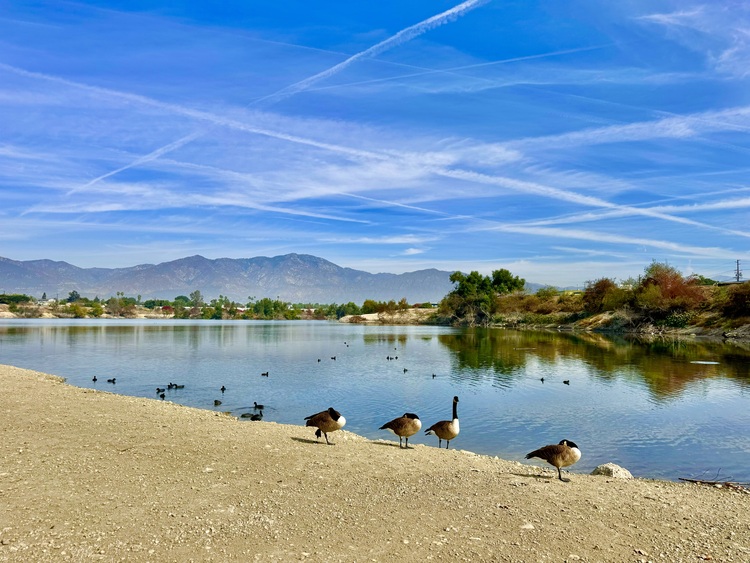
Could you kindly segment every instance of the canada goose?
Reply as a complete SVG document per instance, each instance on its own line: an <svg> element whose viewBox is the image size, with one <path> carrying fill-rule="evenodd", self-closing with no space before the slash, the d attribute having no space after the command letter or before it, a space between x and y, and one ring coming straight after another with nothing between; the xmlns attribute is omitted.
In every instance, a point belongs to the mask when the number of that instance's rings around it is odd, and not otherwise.
<svg viewBox="0 0 750 563"><path fill-rule="evenodd" d="M218 406L222 404L222 401L218 400L214 400L214 406Z"/></svg>
<svg viewBox="0 0 750 563"><path fill-rule="evenodd" d="M252 408L260 410L264 409L264 405L263 404L259 404L256 402L254 402L254 407Z"/></svg>
<svg viewBox="0 0 750 563"><path fill-rule="evenodd" d="M340 429L346 424L346 418L333 408L329 408L316 414L305 417L306 422L306 426L317 427L315 434L318 439L324 434L327 444L331 444L327 437L327 433L333 432Z"/></svg>
<svg viewBox="0 0 750 563"><path fill-rule="evenodd" d="M545 461L558 469L558 476L561 481L568 482L570 479L563 479L561 475L561 467L567 467L572 465L579 461L581 457L581 452L578 447L574 442L567 440L561 440L558 444L548 445L531 452L526 455L526 459L539 458Z"/></svg>
<svg viewBox="0 0 750 563"><path fill-rule="evenodd" d="M406 449L408 449L408 438L416 433L420 430L422 425L421 421L417 415L413 413L404 413L404 415L388 422L379 428L382 430L384 429L390 431L399 437L399 447L402 448L402 438L406 437Z"/></svg>
<svg viewBox="0 0 750 563"><path fill-rule="evenodd" d="M107 382L110 383L115 384L116 382L116 378L110 378L112 379L107 379Z"/></svg>
<svg viewBox="0 0 750 563"><path fill-rule="evenodd" d="M454 396L453 401L453 419L449 421L449 420L440 421L434 424L428 429L425 432L426 435L437 435L439 439L439 449L441 446L442 440L445 439L447 443L445 448L448 449L450 441L454 439L460 432L459 421L457 414L457 404L459 400L457 396Z"/></svg>

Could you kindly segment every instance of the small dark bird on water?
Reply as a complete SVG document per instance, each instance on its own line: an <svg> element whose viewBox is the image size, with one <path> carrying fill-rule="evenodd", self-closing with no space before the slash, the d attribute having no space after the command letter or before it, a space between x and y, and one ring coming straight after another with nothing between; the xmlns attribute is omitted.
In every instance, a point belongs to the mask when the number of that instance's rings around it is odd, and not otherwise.
<svg viewBox="0 0 750 563"><path fill-rule="evenodd" d="M110 378L112 379L107 379L107 382L110 383L115 384L116 382L116 378Z"/></svg>
<svg viewBox="0 0 750 563"><path fill-rule="evenodd" d="M380 429L389 430L399 437L399 447L402 448L402 438L406 438L406 445L405 449L409 449L408 442L409 437L415 434L420 430L422 425L421 421L417 415L413 413L404 413L404 415L394 419L381 426Z"/></svg>
<svg viewBox="0 0 750 563"><path fill-rule="evenodd" d="M457 404L459 400L457 396L454 396L453 401L453 419L440 421L434 424L424 432L425 434L438 436L439 440L439 449L441 446L442 440L446 440L446 449L448 449L450 441L454 439L459 434L460 430L459 420L457 414Z"/></svg>
<svg viewBox="0 0 750 563"><path fill-rule="evenodd" d="M222 401L218 400L214 400L214 406L218 406L222 404Z"/></svg>
<svg viewBox="0 0 750 563"><path fill-rule="evenodd" d="M540 380L543 384L545 380L545 379L543 376L541 379L540 377Z"/></svg>
<svg viewBox="0 0 750 563"><path fill-rule="evenodd" d="M328 445L332 445L327 438L327 434L340 429L346 424L346 420L344 416L332 407L326 410L304 418L306 421L306 426L317 427L315 435L318 440L323 434Z"/></svg>
<svg viewBox="0 0 750 563"><path fill-rule="evenodd" d="M258 421L262 420L263 415L261 411L260 413L256 413L251 415L250 418L251 421Z"/></svg>
<svg viewBox="0 0 750 563"><path fill-rule="evenodd" d="M222 388L221 386L220 390L223 394L226 390L226 387L222 385Z"/></svg>
<svg viewBox="0 0 750 563"><path fill-rule="evenodd" d="M165 393L162 393L158 396L163 400L165 399Z"/></svg>
<svg viewBox="0 0 750 563"><path fill-rule="evenodd" d="M264 409L264 405L263 404L259 404L256 402L254 402L254 407L252 408L260 410Z"/></svg>
<svg viewBox="0 0 750 563"><path fill-rule="evenodd" d="M334 360L336 360L336 356L332 356L331 359L332 360L336 361Z"/></svg>
<svg viewBox="0 0 750 563"><path fill-rule="evenodd" d="M265 372L261 373L261 376L268 377L269 377L269 372Z"/></svg>
<svg viewBox="0 0 750 563"><path fill-rule="evenodd" d="M577 445L573 442L568 440L561 440L558 444L548 445L531 452L526 455L526 459L530 459L535 457L543 460L557 468L559 480L567 483L570 479L563 479L561 473L561 468L571 466L580 460L581 456L581 452Z"/></svg>
<svg viewBox="0 0 750 563"><path fill-rule="evenodd" d="M157 395L158 393L162 393L166 390L163 388L162 388L157 387L156 390Z"/></svg>
<svg viewBox="0 0 750 563"><path fill-rule="evenodd" d="M95 375L92 379L93 382L96 382L98 380L96 376Z"/></svg>
<svg viewBox="0 0 750 563"><path fill-rule="evenodd" d="M562 382L566 385L570 385L570 380L565 380Z"/></svg>

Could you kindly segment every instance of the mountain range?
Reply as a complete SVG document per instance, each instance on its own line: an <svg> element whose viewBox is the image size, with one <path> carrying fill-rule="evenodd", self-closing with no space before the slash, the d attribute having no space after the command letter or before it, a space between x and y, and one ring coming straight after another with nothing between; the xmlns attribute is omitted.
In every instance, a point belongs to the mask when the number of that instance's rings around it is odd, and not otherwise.
<svg viewBox="0 0 750 563"><path fill-rule="evenodd" d="M125 296L145 299L170 299L199 290L206 300L224 296L241 303L267 297L293 303L361 303L367 299L382 301L406 299L410 303L438 302L455 287L449 279L452 272L428 269L400 274L372 273L339 266L322 258L301 254L289 254L281 256L234 259L208 259L198 255L158 264L144 264L123 268L80 268L66 262L49 260L18 261L0 257L0 292L26 294L38 298L45 294L50 298L66 299L72 290L84 297L105 299L122 292Z"/></svg>

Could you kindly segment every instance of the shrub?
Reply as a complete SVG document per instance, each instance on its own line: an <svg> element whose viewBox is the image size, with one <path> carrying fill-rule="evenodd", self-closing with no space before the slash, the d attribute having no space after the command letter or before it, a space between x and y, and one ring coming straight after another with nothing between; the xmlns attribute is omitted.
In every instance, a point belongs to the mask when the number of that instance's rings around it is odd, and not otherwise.
<svg viewBox="0 0 750 563"><path fill-rule="evenodd" d="M646 269L645 276L636 292L635 303L642 312L656 317L663 318L673 312L683 312L696 310L706 302L706 296L699 284L698 278L694 277L685 278L671 266L655 262Z"/></svg>
<svg viewBox="0 0 750 563"><path fill-rule="evenodd" d="M733 318L737 318L750 316L750 282L746 282L741 284L730 286L727 291L725 300L722 306L722 311L724 315Z"/></svg>
<svg viewBox="0 0 750 563"><path fill-rule="evenodd" d="M602 312L607 310L608 295L618 289L616 284L611 278L601 278L592 282L587 282L583 296L583 304L586 311L593 314Z"/></svg>

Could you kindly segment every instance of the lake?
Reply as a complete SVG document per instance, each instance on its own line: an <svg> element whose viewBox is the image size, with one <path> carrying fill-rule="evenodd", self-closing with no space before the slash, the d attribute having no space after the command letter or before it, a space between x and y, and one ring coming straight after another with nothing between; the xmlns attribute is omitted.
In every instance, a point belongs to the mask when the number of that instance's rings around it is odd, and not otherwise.
<svg viewBox="0 0 750 563"><path fill-rule="evenodd" d="M750 482L750 345L676 340L640 342L601 335L417 326L368 326L323 322L121 320L1 320L0 325L0 362L63 376L71 385L160 400L155 389L175 382L185 388L165 390L166 400L201 409L231 412L235 417L253 411L254 402L264 404L264 420L303 426L304 417L334 405L347 419L346 429L369 438L396 439L378 427L407 411L418 413L425 429L436 421L451 418L452 396L458 395L461 433L450 446L521 462L526 453L542 445L568 439L577 443L584 455L572 472L589 472L600 463L613 462L630 470L635 476L675 480L681 477ZM419 433L409 441L437 447L437 438Z"/></svg>

